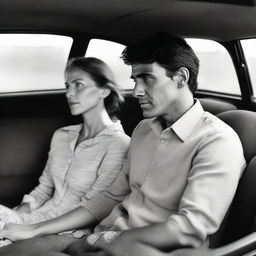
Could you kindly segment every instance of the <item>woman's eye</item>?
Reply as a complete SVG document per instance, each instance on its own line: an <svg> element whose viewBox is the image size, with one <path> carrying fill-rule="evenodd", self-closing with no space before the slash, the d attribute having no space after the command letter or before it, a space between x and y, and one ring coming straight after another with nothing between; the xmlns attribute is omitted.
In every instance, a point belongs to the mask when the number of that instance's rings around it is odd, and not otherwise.
<svg viewBox="0 0 256 256"><path fill-rule="evenodd" d="M83 88L85 85L81 83L76 83L76 87L79 88Z"/></svg>

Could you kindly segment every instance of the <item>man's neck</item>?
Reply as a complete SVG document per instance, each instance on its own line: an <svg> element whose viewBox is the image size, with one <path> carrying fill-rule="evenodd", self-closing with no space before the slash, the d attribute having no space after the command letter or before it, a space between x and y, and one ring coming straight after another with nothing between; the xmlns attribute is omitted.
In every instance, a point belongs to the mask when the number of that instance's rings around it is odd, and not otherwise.
<svg viewBox="0 0 256 256"><path fill-rule="evenodd" d="M183 100L181 99L180 101L176 102L175 106L173 106L170 112L165 116L163 116L164 121L165 119L165 124L166 128L171 126L173 124L182 116L194 105L194 101L193 97L190 97L185 100Z"/></svg>

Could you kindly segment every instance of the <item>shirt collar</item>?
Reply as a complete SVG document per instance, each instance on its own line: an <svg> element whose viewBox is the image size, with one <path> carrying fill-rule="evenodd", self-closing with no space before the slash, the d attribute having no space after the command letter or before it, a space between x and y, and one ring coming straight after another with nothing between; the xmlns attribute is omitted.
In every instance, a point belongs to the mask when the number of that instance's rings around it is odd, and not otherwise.
<svg viewBox="0 0 256 256"><path fill-rule="evenodd" d="M201 117L203 115L204 111L199 101L200 100L195 99L195 102L193 106L184 114L171 126L163 130L161 122L161 119L158 117L153 119L150 125L153 130L156 134L156 135L160 135L163 132L173 130L178 137L183 141L185 141L188 136L190 135L196 124Z"/></svg>
<svg viewBox="0 0 256 256"><path fill-rule="evenodd" d="M111 124L112 125L107 126L94 137L94 138L98 136L105 135L111 135L118 131L124 132L123 128L121 124L120 120L116 120L116 121ZM80 125L74 125L66 127L65 128L70 131L70 133L74 135L74 137L78 136L79 133L82 128L82 124L78 124Z"/></svg>

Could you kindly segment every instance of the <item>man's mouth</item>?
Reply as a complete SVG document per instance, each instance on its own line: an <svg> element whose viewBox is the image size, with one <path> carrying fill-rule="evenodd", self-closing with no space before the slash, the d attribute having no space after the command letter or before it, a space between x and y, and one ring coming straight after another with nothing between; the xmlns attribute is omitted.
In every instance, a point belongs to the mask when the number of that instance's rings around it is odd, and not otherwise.
<svg viewBox="0 0 256 256"><path fill-rule="evenodd" d="M150 104L150 102L148 101L143 100L139 101L139 103L141 106L145 106Z"/></svg>

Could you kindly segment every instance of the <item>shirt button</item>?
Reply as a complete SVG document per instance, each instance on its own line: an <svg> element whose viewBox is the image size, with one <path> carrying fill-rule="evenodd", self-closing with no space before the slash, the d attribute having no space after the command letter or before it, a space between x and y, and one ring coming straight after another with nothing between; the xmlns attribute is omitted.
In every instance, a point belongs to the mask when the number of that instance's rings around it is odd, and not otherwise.
<svg viewBox="0 0 256 256"><path fill-rule="evenodd" d="M152 166L155 166L156 164L156 162L154 160L152 163Z"/></svg>
<svg viewBox="0 0 256 256"><path fill-rule="evenodd" d="M166 142L164 141L166 140L162 139L160 140L161 144L164 144Z"/></svg>
<svg viewBox="0 0 256 256"><path fill-rule="evenodd" d="M147 174L146 180L149 180L151 176L150 173L148 176Z"/></svg>

